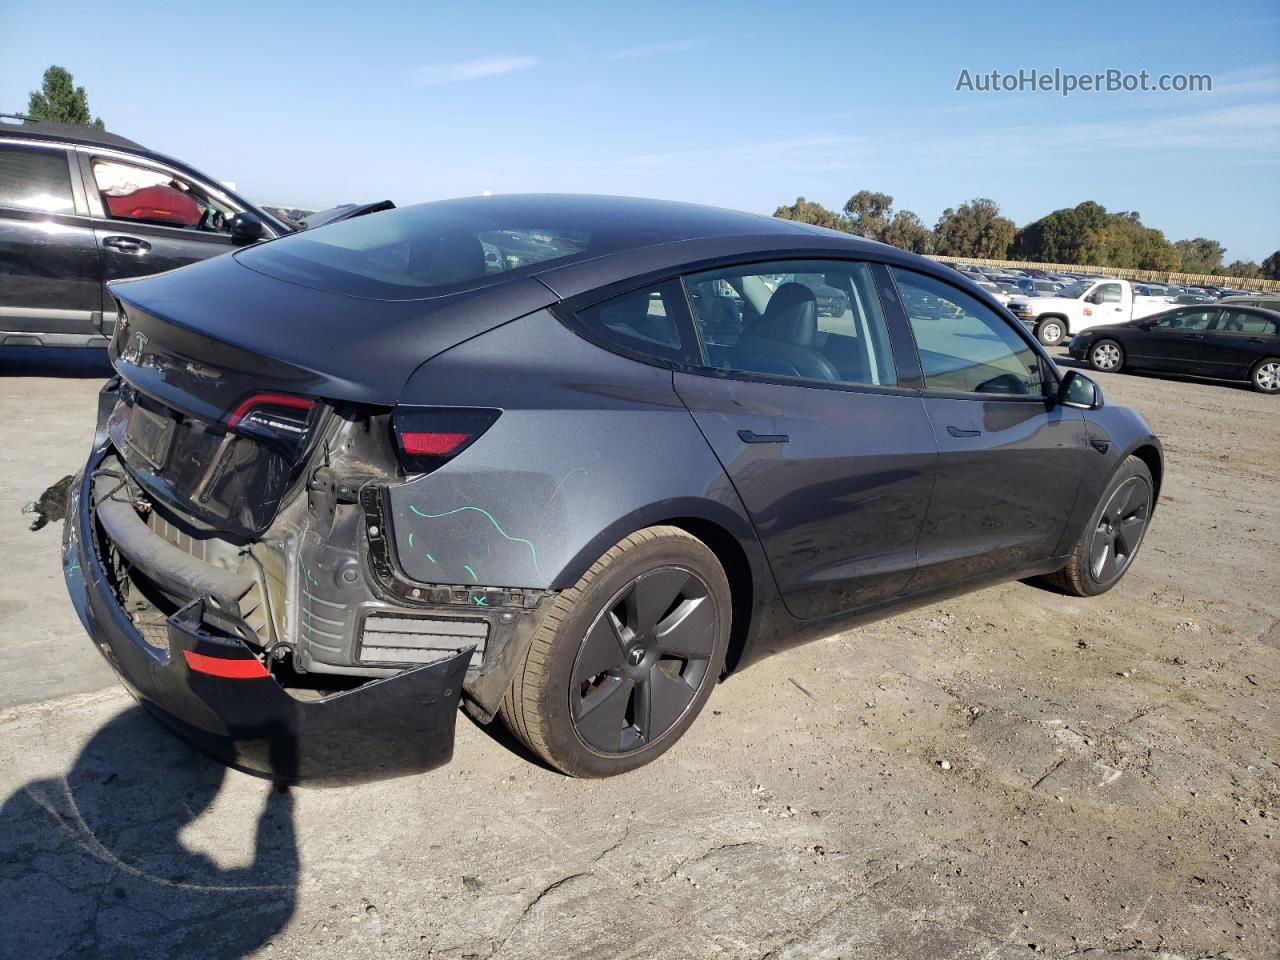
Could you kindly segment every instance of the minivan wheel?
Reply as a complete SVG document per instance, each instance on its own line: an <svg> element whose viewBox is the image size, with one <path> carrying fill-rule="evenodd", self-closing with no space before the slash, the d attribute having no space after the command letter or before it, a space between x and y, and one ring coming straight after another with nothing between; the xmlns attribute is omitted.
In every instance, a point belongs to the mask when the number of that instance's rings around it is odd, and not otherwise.
<svg viewBox="0 0 1280 960"><path fill-rule="evenodd" d="M1048 319L1040 323L1036 329L1036 335L1040 342L1047 346L1055 346L1063 340L1066 331L1061 321L1054 319Z"/></svg>
<svg viewBox="0 0 1280 960"><path fill-rule="evenodd" d="M677 527L653 526L627 536L603 555L576 584L560 593L546 612L499 708L504 722L527 747L552 766L572 776L601 777L626 772L651 761L670 748L693 723L723 670L731 624L730 584L714 553L701 541Z"/></svg>
<svg viewBox="0 0 1280 960"><path fill-rule="evenodd" d="M1129 568L1141 545L1149 522L1154 502L1152 477L1149 468L1140 458L1130 455L1123 463L1111 480L1063 568L1046 578L1050 583L1075 596L1095 596L1112 588Z"/></svg>
<svg viewBox="0 0 1280 960"><path fill-rule="evenodd" d="M1091 367L1096 370L1104 372L1117 372L1122 369L1124 362L1124 352L1119 343L1110 339L1098 340L1089 350L1088 359Z"/></svg>
<svg viewBox="0 0 1280 960"><path fill-rule="evenodd" d="M1256 365L1251 374L1251 382L1255 390L1265 393L1280 393L1280 358L1271 357L1263 359Z"/></svg>

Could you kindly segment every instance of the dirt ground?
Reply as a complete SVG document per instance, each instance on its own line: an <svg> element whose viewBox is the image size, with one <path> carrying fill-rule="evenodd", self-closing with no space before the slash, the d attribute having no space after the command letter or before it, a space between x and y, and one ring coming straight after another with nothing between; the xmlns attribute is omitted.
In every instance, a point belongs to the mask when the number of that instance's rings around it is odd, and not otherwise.
<svg viewBox="0 0 1280 960"><path fill-rule="evenodd" d="M0 584L0 802L0 956L11 957L885 958L1280 957L1280 470L1280 400L1219 383L1101 374L1108 401L1140 408L1166 442L1165 492L1137 564L1111 594L1084 601L1016 582L803 646L727 679L683 742L655 764L618 780L575 782L530 763L505 736L460 719L454 763L428 775L348 788L281 791L203 760L152 724L116 686L76 621L61 586L55 528L29 534L18 506L80 463L88 444L100 371L91 360L38 361L8 351L0 359L0 540L7 575Z"/></svg>

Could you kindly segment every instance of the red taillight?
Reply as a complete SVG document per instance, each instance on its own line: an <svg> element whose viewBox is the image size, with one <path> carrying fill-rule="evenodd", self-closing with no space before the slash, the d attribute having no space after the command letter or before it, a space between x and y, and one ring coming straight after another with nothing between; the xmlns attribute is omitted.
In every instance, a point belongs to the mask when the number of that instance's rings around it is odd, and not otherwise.
<svg viewBox="0 0 1280 960"><path fill-rule="evenodd" d="M317 401L311 398L285 394L262 393L249 396L233 410L227 421L228 427L234 429L253 413L268 412L272 409L287 409L310 412L316 405Z"/></svg>
<svg viewBox="0 0 1280 960"><path fill-rule="evenodd" d="M184 656L189 668L193 671L212 676L233 679L248 679L270 677L269 673L263 664L257 659L229 659L213 657L189 651L184 651Z"/></svg>
<svg viewBox="0 0 1280 960"><path fill-rule="evenodd" d="M500 416L501 411L492 409L440 407L406 407L397 408L393 420L394 433L402 462L409 472L428 472L460 453L489 429Z"/></svg>
<svg viewBox="0 0 1280 960"><path fill-rule="evenodd" d="M452 453L471 438L471 434L455 432L402 432L400 436L401 449L406 454L412 456L443 456Z"/></svg>

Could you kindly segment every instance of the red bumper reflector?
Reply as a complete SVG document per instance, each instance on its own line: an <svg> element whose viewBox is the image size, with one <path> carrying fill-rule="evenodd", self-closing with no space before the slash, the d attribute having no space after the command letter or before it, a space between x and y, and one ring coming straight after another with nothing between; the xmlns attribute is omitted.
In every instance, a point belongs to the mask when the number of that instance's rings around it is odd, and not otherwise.
<svg viewBox="0 0 1280 960"><path fill-rule="evenodd" d="M316 404L315 399L284 394L260 393L249 397L239 404L232 412L227 421L228 427L233 429L252 411L257 408L280 408L304 410L311 410Z"/></svg>
<svg viewBox="0 0 1280 960"><path fill-rule="evenodd" d="M470 434L445 432L404 432L399 435L402 449L405 454L413 456L440 456L450 454L470 438Z"/></svg>
<svg viewBox="0 0 1280 960"><path fill-rule="evenodd" d="M262 663L256 659L228 659L212 657L189 651L184 651L184 656L188 665L191 670L213 676L225 678L242 679L269 677L269 673Z"/></svg>

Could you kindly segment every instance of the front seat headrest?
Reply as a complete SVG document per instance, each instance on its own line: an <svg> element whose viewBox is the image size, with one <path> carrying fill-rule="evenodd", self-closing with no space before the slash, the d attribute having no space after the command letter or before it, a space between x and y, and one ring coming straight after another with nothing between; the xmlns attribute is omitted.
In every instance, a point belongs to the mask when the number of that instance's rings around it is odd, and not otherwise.
<svg viewBox="0 0 1280 960"><path fill-rule="evenodd" d="M484 251L480 241L473 233L460 232L443 234L415 242L411 249L409 271L428 285L443 286L481 279L486 275Z"/></svg>
<svg viewBox="0 0 1280 960"><path fill-rule="evenodd" d="M758 335L811 348L815 342L817 331L817 309L815 295L809 287L797 282L788 282L779 286L770 299L758 325L753 331Z"/></svg>

